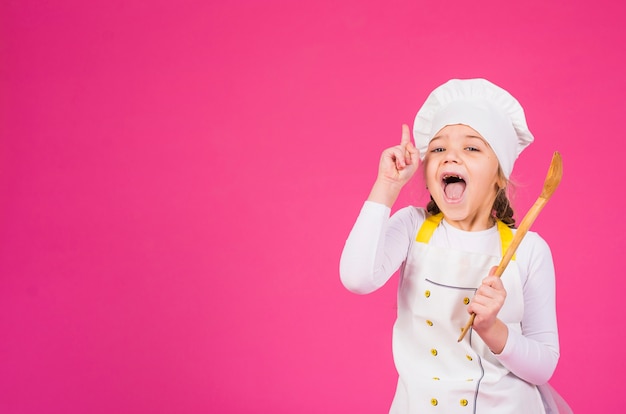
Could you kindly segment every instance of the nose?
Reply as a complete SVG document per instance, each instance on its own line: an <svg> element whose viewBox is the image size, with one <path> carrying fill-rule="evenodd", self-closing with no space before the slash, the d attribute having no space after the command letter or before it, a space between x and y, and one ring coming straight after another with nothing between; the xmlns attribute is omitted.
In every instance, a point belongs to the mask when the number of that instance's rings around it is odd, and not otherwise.
<svg viewBox="0 0 626 414"><path fill-rule="evenodd" d="M458 163L460 162L460 158L457 150L453 148L447 148L445 152L444 162L447 163Z"/></svg>

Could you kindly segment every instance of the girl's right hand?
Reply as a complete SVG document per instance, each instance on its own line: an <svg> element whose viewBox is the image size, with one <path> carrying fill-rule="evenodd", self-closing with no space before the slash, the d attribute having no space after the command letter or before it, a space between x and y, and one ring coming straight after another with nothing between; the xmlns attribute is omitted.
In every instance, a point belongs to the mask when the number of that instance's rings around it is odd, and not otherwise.
<svg viewBox="0 0 626 414"><path fill-rule="evenodd" d="M402 124L402 136L400 144L384 150L381 156L379 167L378 179L393 184L402 186L408 182L414 174L419 165L419 151L411 141L410 132L408 125Z"/></svg>
<svg viewBox="0 0 626 414"><path fill-rule="evenodd" d="M400 144L383 151L380 161L377 179L368 200L383 203L390 207L396 199L401 189L412 177L418 168L420 158L419 151L411 141L410 131L408 125L402 124L402 136Z"/></svg>

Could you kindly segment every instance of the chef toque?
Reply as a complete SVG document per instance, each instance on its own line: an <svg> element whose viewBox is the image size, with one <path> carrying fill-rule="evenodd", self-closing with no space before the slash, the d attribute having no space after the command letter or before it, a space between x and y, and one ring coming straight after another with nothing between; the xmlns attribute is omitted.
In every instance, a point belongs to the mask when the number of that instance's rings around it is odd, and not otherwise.
<svg viewBox="0 0 626 414"><path fill-rule="evenodd" d="M509 178L515 161L524 148L535 140L527 126L523 109L517 100L509 93L503 89L484 79L453 79L436 88L428 97L416 116L413 130L416 147L419 149L421 158L425 156L429 142L442 128L448 125L462 124L470 127L479 133L489 144L495 153L505 176Z"/></svg>

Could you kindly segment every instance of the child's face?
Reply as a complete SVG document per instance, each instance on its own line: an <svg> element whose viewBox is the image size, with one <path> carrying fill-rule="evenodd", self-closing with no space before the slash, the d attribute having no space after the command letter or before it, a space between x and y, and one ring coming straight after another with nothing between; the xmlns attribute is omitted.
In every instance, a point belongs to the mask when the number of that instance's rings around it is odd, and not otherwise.
<svg viewBox="0 0 626 414"><path fill-rule="evenodd" d="M468 126L459 124L447 126L440 130L430 142L424 161L426 182L431 195L443 213L446 221L464 230L480 230L488 228L493 224L490 219L492 208L496 195L497 189L505 184L499 177L499 162L494 152L485 140L475 130Z"/></svg>

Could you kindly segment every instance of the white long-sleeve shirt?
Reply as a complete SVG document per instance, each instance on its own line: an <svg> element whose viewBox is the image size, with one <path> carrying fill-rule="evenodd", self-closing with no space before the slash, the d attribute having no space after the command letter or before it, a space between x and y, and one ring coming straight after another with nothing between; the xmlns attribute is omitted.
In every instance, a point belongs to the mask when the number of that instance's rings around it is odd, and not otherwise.
<svg viewBox="0 0 626 414"><path fill-rule="evenodd" d="M526 381L538 385L546 383L554 372L559 356L559 348L555 301L555 276L551 252L546 242L536 233L528 232L516 253L516 260L519 268L524 298L524 311L521 334L509 330L507 342L502 352L496 356L501 363L514 374ZM409 247L425 217L425 212L422 208L409 207L403 208L390 217L390 209L385 205L366 201L346 242L340 261L340 278L345 287L351 291L361 294L373 292L385 284L406 259ZM429 243L435 246L452 248L469 252L501 256L501 243L496 227L483 231L467 232L450 225L443 220L434 233Z"/></svg>

